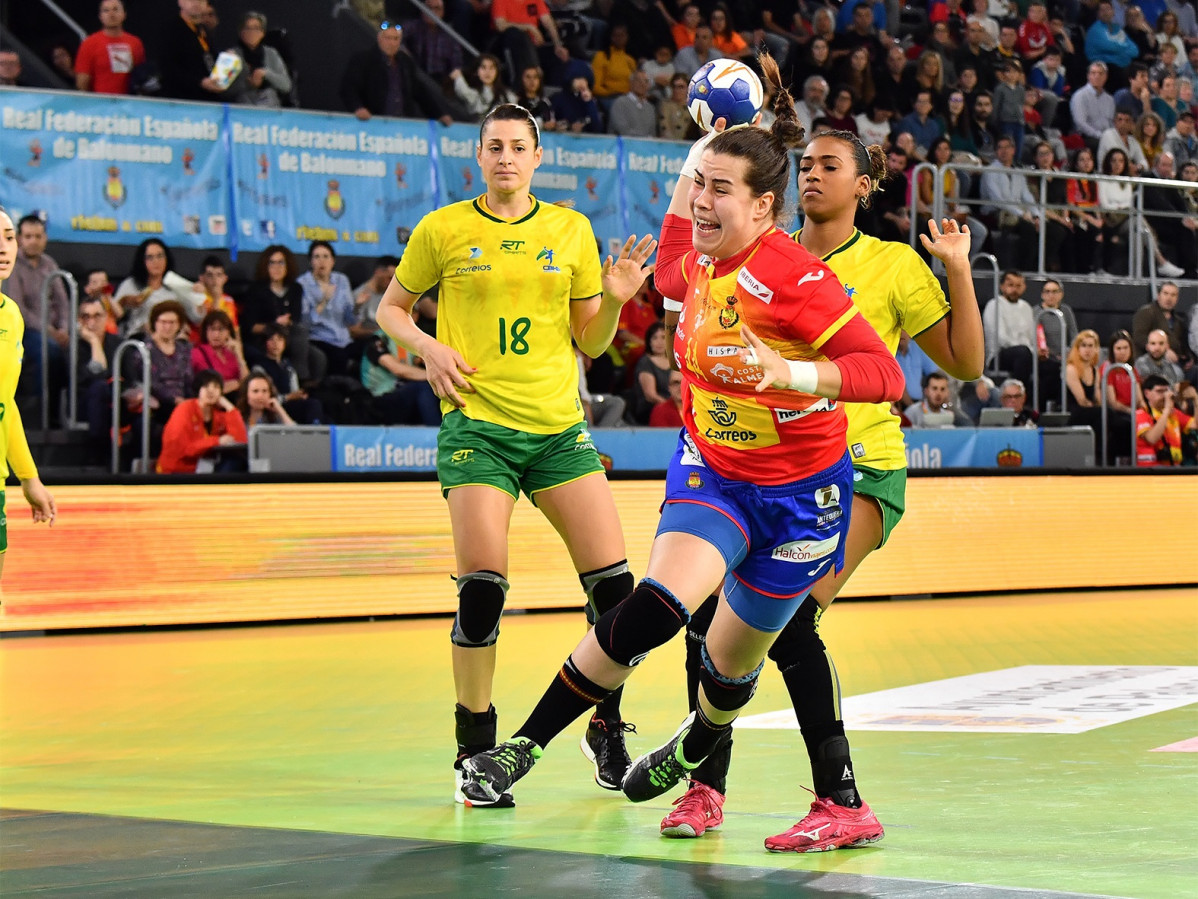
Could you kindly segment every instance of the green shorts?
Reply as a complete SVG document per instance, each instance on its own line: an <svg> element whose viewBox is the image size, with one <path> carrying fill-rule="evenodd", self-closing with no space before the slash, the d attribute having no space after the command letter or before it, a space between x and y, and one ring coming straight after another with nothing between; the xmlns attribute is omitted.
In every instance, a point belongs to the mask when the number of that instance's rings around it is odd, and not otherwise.
<svg viewBox="0 0 1198 899"><path fill-rule="evenodd" d="M444 496L453 487L483 484L502 490L518 500L521 489L535 503L534 493L571 482L604 469L585 421L576 424L557 434L533 434L482 421L472 420L456 409L444 417L438 435L437 472Z"/></svg>
<svg viewBox="0 0 1198 899"><path fill-rule="evenodd" d="M6 489L2 483L0 483L0 553L5 553L8 547L7 536L7 522L5 506L6 500Z"/></svg>
<svg viewBox="0 0 1198 899"><path fill-rule="evenodd" d="M905 489L907 478L906 468L887 471L861 466L855 466L853 492L858 494L872 498L878 503L882 513L883 533L877 548L885 545L892 531L900 521L905 511Z"/></svg>

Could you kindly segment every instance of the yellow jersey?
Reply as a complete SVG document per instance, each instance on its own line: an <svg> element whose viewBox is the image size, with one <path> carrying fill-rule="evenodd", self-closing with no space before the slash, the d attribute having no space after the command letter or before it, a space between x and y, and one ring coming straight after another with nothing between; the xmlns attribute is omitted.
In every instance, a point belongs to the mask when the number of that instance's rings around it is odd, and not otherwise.
<svg viewBox="0 0 1198 899"><path fill-rule="evenodd" d="M913 337L932 327L949 313L950 306L939 283L926 264L908 244L878 239L855 230L848 240L822 258L840 280L847 295L880 336L892 354L896 353L901 330L905 330ZM898 418L891 413L888 404L844 403L848 424L847 439L853 464L881 470L898 470L906 467L905 444ZM798 242L801 230L792 236Z"/></svg>
<svg viewBox="0 0 1198 899"><path fill-rule="evenodd" d="M15 400L15 396L23 358L24 323L18 304L6 295L0 292L0 457L7 461L3 476L7 477L9 465L14 474L21 480L37 477L37 470L32 457Z"/></svg>
<svg viewBox="0 0 1198 899"><path fill-rule="evenodd" d="M570 302L595 297L602 289L598 247L589 220L577 211L532 200L532 209L518 219L505 219L492 214L481 197L440 208L426 215L415 228L394 277L405 290L418 296L439 283L436 339L460 352L466 362L478 371L468 377L476 392L462 394L465 416L531 433L556 434L583 420L576 360L571 343ZM454 408L443 401L443 413Z"/></svg>

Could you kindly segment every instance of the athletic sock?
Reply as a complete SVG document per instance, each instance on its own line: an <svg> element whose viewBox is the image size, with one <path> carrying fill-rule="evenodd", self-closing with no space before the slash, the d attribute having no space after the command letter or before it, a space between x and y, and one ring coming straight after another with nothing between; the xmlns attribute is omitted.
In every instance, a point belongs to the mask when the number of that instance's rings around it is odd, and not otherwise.
<svg viewBox="0 0 1198 899"><path fill-rule="evenodd" d="M594 717L606 721L618 722L622 720L621 715L620 703L623 691L623 684L595 706Z"/></svg>
<svg viewBox="0 0 1198 899"><path fill-rule="evenodd" d="M497 715L494 705L490 706L486 712L476 713L459 704L455 704L455 736L457 745L458 759L467 758L484 751L494 748L496 739Z"/></svg>
<svg viewBox="0 0 1198 899"><path fill-rule="evenodd" d="M593 683L580 672L570 656L566 661L526 721L516 733L516 737L527 737L542 748L575 720L604 699L612 692Z"/></svg>
<svg viewBox="0 0 1198 899"><path fill-rule="evenodd" d="M850 808L859 808L862 802L857 792L850 753L843 722L837 716L835 697L837 693L835 670L826 651L804 653L805 659L781 672L790 696L811 763L814 791L819 798L831 798L834 803Z"/></svg>
<svg viewBox="0 0 1198 899"><path fill-rule="evenodd" d="M691 779L710 787L723 795L727 796L727 778L730 762L733 743L730 729L728 738L719 743L716 747L691 774Z"/></svg>
<svg viewBox="0 0 1198 899"><path fill-rule="evenodd" d="M730 740L732 723L716 724L710 721L700 708L696 708L694 720L690 729L681 742L681 756L689 764L696 764L707 758L723 740Z"/></svg>

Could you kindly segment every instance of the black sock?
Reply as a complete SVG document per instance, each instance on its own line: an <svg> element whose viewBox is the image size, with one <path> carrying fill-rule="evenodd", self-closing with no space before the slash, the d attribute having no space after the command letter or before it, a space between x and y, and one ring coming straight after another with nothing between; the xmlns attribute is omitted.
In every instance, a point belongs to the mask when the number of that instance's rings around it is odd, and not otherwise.
<svg viewBox="0 0 1198 899"><path fill-rule="evenodd" d="M455 707L455 736L457 745L458 759L467 758L484 751L494 748L496 740L497 714L493 705L484 713L475 713L458 703Z"/></svg>
<svg viewBox="0 0 1198 899"><path fill-rule="evenodd" d="M617 722L621 721L620 701L623 693L623 685L613 691L603 700L596 705L594 717L607 721Z"/></svg>
<svg viewBox="0 0 1198 899"><path fill-rule="evenodd" d="M716 724L710 721L700 708L696 708L694 722L681 743L682 756L688 763L701 762L709 756L722 741L730 739L732 723Z"/></svg>
<svg viewBox="0 0 1198 899"><path fill-rule="evenodd" d="M729 729L729 736L715 748L691 774L691 779L710 787L726 797L727 791L727 775L729 770L733 740Z"/></svg>
<svg viewBox="0 0 1198 899"><path fill-rule="evenodd" d="M688 709L693 711L697 706L697 700L704 642L718 603L718 595L712 595L694 612L685 632ZM726 782L731 759L732 739L730 735L724 742L720 743L692 773L691 778L710 787L722 794L727 794Z"/></svg>
<svg viewBox="0 0 1198 899"><path fill-rule="evenodd" d="M514 736L531 738L540 748L545 748L551 740L575 720L609 695L610 691L593 683L578 670L570 656L566 661L528 718Z"/></svg>

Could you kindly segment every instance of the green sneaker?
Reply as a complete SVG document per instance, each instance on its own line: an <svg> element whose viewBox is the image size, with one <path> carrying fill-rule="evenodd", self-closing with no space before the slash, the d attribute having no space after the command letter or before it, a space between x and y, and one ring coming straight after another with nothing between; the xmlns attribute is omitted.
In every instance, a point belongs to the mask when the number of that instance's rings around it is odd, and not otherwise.
<svg viewBox="0 0 1198 899"><path fill-rule="evenodd" d="M639 757L633 761L623 779L621 787L627 798L634 802L641 802L658 797L680 782L688 778L690 774L703 760L691 763L684 760L681 753L681 743L695 721L693 711L686 719L670 741L659 748Z"/></svg>
<svg viewBox="0 0 1198 899"><path fill-rule="evenodd" d="M464 780L461 787L467 807L486 807L499 805L506 794L510 795L511 787L529 771L542 754L541 748L528 738L517 737L490 750L477 754L463 763Z"/></svg>

